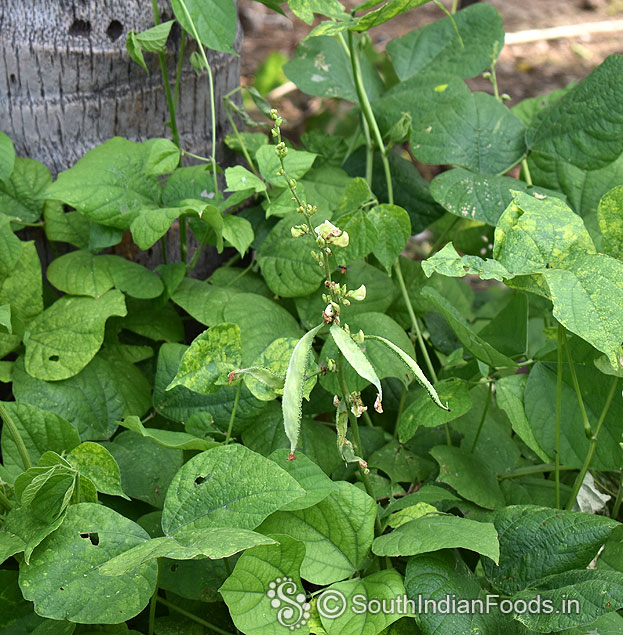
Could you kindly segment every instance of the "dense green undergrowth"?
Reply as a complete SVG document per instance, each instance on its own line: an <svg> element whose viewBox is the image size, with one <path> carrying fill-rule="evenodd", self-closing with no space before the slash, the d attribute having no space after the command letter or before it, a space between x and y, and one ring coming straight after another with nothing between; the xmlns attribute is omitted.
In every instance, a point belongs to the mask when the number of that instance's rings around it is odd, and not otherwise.
<svg viewBox="0 0 623 635"><path fill-rule="evenodd" d="M308 23L322 16L284 71L304 93L354 103L345 118L305 132L297 149L281 136L282 118L253 90L260 121L253 120L230 94L224 99L234 129L225 142L240 154L240 164L224 170L222 192L214 154L198 165L183 167L175 120L176 100L169 96L172 138L137 143L114 137L55 178L36 160L16 157L9 137L0 133L0 378L3 383L0 495L0 632L13 634L158 633L332 634L623 633L623 531L618 520L622 497L623 177L623 57L611 56L577 86L509 107L496 82L495 63L504 41L503 23L491 5L480 3L392 41L383 55L373 50L366 32L426 0L368 1L349 14L337 0L289 0L291 11ZM212 81L203 47L229 52L235 36L235 5L229 0L171 0L185 43L198 42L192 65ZM115 253L123 238L148 251L175 226L183 261L163 263L152 271ZM164 55L171 25L158 25L128 37L128 53L145 68L145 55ZM229 250L230 259L205 281L191 276L204 245ZM58 255L44 273L35 246L21 230L40 226ZM401 256L410 237L428 228L435 245L421 262ZM471 93L464 80L487 72L493 93ZM437 166L430 184L417 171L422 163ZM188 254L188 231L203 246Z"/></svg>

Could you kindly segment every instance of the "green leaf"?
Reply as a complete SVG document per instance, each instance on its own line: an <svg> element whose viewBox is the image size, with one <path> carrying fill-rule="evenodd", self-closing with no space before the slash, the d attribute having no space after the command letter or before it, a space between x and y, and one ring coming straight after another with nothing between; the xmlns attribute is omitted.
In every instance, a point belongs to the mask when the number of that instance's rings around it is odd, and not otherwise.
<svg viewBox="0 0 623 635"><path fill-rule="evenodd" d="M370 362L359 346L355 342L347 331L335 323L330 326L330 333L336 345L350 365L360 376L372 384L376 387L379 403L382 403L382 389L380 380Z"/></svg>
<svg viewBox="0 0 623 635"><path fill-rule="evenodd" d="M335 488L334 482L324 473L320 467L306 456L299 452L296 456L296 460L289 460L289 452L284 449L279 449L270 454L269 459L273 461L292 476L306 492L305 495L282 506L280 511L295 511L310 507L325 499Z"/></svg>
<svg viewBox="0 0 623 635"><path fill-rule="evenodd" d="M236 33L237 19L236 6L232 0L184 0L184 4L178 0L172 0L171 5L177 19L185 31L194 36L194 30L191 25L191 20L194 25L199 39L203 45L210 49L230 53L234 53L233 47Z"/></svg>
<svg viewBox="0 0 623 635"><path fill-rule="evenodd" d="M63 206L59 203L48 202L44 207L43 216L45 237L52 242L63 242L68 243L81 249L89 247L91 225L91 221L86 217L76 211L64 211Z"/></svg>
<svg viewBox="0 0 623 635"><path fill-rule="evenodd" d="M303 336L295 346L289 361L284 382L282 407L285 431L290 441L290 453L294 452L298 442L302 412L302 401L305 389L306 377L308 369L308 362L314 338L318 332L325 324L321 323Z"/></svg>
<svg viewBox="0 0 623 635"><path fill-rule="evenodd" d="M91 150L70 169L60 173L55 183L48 186L42 194L47 198L56 199L68 204L94 221L104 225L126 230L142 208L151 209L158 206L161 188L156 174L148 172L151 146L150 142L135 143L120 137L116 137Z"/></svg>
<svg viewBox="0 0 623 635"><path fill-rule="evenodd" d="M8 402L3 404L11 417L24 443L33 464L37 463L44 452L53 451L61 454L74 448L80 443L78 432L70 423L57 414L26 404ZM26 469L12 437L4 425L2 431L1 445L3 461L3 466L6 472L14 478Z"/></svg>
<svg viewBox="0 0 623 635"><path fill-rule="evenodd" d="M241 347L240 328L235 324L223 323L212 327L205 331L196 338L185 352L176 375L168 386L167 390L179 385L186 387L201 394L207 394L215 392L227 381L227 375L241 365Z"/></svg>
<svg viewBox="0 0 623 635"><path fill-rule="evenodd" d="M547 156L560 157L580 168L590 170L602 168L615 160L623 152L623 141L620 133L623 132L623 95L619 86L612 80L620 75L623 68L623 56L611 55L574 88L540 112L536 119L528 129L526 137L528 146L532 152Z"/></svg>
<svg viewBox="0 0 623 635"><path fill-rule="evenodd" d="M449 212L457 216L486 223L495 227L501 215L513 199L512 190L527 192L536 192L540 195L549 195L560 197L559 193L541 187L530 187L522 181L505 176L497 176L471 172L462 168L456 168L437 175L431 183L430 190L432 197Z"/></svg>
<svg viewBox="0 0 623 635"><path fill-rule="evenodd" d="M349 577L363 565L374 536L375 501L355 486L340 480L335 485L335 491L315 506L298 511L278 512L269 517L258 530L264 533L284 533L304 543L305 547L305 557L301 566L301 574L304 579L314 584L322 585L329 584Z"/></svg>
<svg viewBox="0 0 623 635"><path fill-rule="evenodd" d="M349 29L358 32L363 32L380 25L403 13L409 11L430 1L431 0L390 0L377 9L370 11L360 18L357 23Z"/></svg>
<svg viewBox="0 0 623 635"><path fill-rule="evenodd" d="M35 467L29 469L18 477L15 482L15 493L21 505L30 507L35 517L50 524L63 515L67 508L73 493L76 480L76 472L64 465L57 465L50 467Z"/></svg>
<svg viewBox="0 0 623 635"><path fill-rule="evenodd" d="M257 259L266 282L273 293L283 297L293 297L309 295L318 289L324 277L323 270L310 255L316 244L307 236L293 238L291 234L291 226L300 223L301 216L295 212L281 220L275 225L261 245L258 251ZM325 219L319 219L319 224Z"/></svg>
<svg viewBox="0 0 623 635"><path fill-rule="evenodd" d="M99 570L100 574L106 576L116 576L125 575L132 572L149 561L159 558L166 558L178 560L188 560L199 557L207 557L213 559L219 559L231 556L238 552L256 546L276 543L272 539L248 530L226 527L228 528L213 528L208 531L181 530L174 536L158 537L140 544L108 561Z"/></svg>
<svg viewBox="0 0 623 635"><path fill-rule="evenodd" d="M107 494L128 498L124 493L121 486L121 477L119 467L113 457L103 445L91 442L84 442L70 452L66 458L69 463L79 471L81 475L89 478L98 491Z"/></svg>
<svg viewBox="0 0 623 635"><path fill-rule="evenodd" d="M254 239L254 232L251 224L247 219L230 214L222 216L223 225L222 232L223 238L229 242L239 253L243 257Z"/></svg>
<svg viewBox="0 0 623 635"><path fill-rule="evenodd" d="M448 405L448 409L441 409L431 400L428 394L422 393L416 397L414 401L406 407L401 416L398 425L398 437L401 443L409 441L421 426L434 427L444 424L460 417L470 410L472 406L472 400L466 382L456 378L439 381L434 388L437 393L439 401Z"/></svg>
<svg viewBox="0 0 623 635"><path fill-rule="evenodd" d="M178 469L183 465L183 451L165 448L148 438L143 437L128 430L116 435L113 442L107 442L104 446L111 454L119 466L123 491L133 498L143 501L157 508L162 508L169 485Z"/></svg>
<svg viewBox="0 0 623 635"><path fill-rule="evenodd" d="M460 41L450 18L445 18L419 28L388 43L387 50L391 56L398 77L403 80L418 74L448 68L455 74L465 78L475 77L490 66L492 60L502 49L504 42L504 33L503 22L496 10L489 4L477 4L466 8L453 15L460 35Z"/></svg>
<svg viewBox="0 0 623 635"><path fill-rule="evenodd" d="M495 475L485 461L479 457L465 450L450 446L436 446L429 452L439 464L440 468L438 480L451 486L463 497L487 509L493 509L504 507L504 499Z"/></svg>
<svg viewBox="0 0 623 635"><path fill-rule="evenodd" d="M474 255L459 256L452 243L448 243L444 247L422 263L422 270L428 278L435 272L445 276L454 277L463 277L468 274L477 275L483 280L495 279L501 281L509 280L515 276L496 260L490 259L483 259Z"/></svg>
<svg viewBox="0 0 623 635"><path fill-rule="evenodd" d="M15 162L15 150L12 141L5 133L0 131L0 181L6 182L12 174Z"/></svg>
<svg viewBox="0 0 623 635"><path fill-rule="evenodd" d="M335 249L336 257L341 263L348 264L366 257L374 248L379 242L379 237L376 225L366 210L358 209L340 216L336 223L338 223L339 228L348 233L349 237L349 244L344 248Z"/></svg>
<svg viewBox="0 0 623 635"><path fill-rule="evenodd" d="M508 507L499 511L492 517L500 539L500 560L498 566L489 560L483 560L484 572L489 582L508 595L532 586L544 577L565 572L571 569L583 569L589 564L618 522L605 517L579 512L572 512L529 505Z"/></svg>
<svg viewBox="0 0 623 635"><path fill-rule="evenodd" d="M416 158L425 163L450 164L489 174L502 174L521 160L525 153L525 125L493 96L485 93L474 93L467 97L460 97L450 101L435 111L427 111L412 123L411 147Z"/></svg>
<svg viewBox="0 0 623 635"><path fill-rule="evenodd" d="M212 326L223 321L223 309L239 291L235 289L224 288L215 286L209 283L184 277L172 294L171 299L199 322L207 326Z"/></svg>
<svg viewBox="0 0 623 635"><path fill-rule="evenodd" d="M411 234L411 223L408 213L402 208L396 205L382 205L374 207L369 213L369 217L377 229L378 238L372 252L389 273L395 261L406 246Z"/></svg>
<svg viewBox="0 0 623 635"><path fill-rule="evenodd" d="M127 313L123 296L118 290L110 290L99 298L63 296L30 323L28 338L25 343L26 349L25 366L28 373L39 379L56 381L74 376L88 364L98 351L104 339L104 328L106 320L113 315L123 316Z"/></svg>
<svg viewBox="0 0 623 635"><path fill-rule="evenodd" d="M388 534L377 537L373 543L372 550L377 556L389 556L393 557L414 555L444 549L461 547L489 557L497 563L499 556L499 546L497 533L493 523L483 523L451 515L428 515L408 522Z"/></svg>
<svg viewBox="0 0 623 635"><path fill-rule="evenodd" d="M146 72L150 72L147 66L142 52L141 47L137 39L137 35L136 31L132 30L128 33L126 41L126 49L131 59L141 66Z"/></svg>
<svg viewBox="0 0 623 635"><path fill-rule="evenodd" d="M87 295L97 299L115 285L104 258L96 256L85 250L80 250L68 253L54 259L48 267L46 274L50 283L58 289L68 294L77 295Z"/></svg>
<svg viewBox="0 0 623 635"><path fill-rule="evenodd" d="M277 176L276 172L282 167L279 159L275 152L275 145L268 144L259 148L256 154L256 159L260 171L265 180L272 185L279 187L283 187L287 184L284 176ZM304 151L288 149L288 153L284 159L285 169L287 174L290 179L300 179L307 173L312 166L316 158L316 154Z"/></svg>
<svg viewBox="0 0 623 635"><path fill-rule="evenodd" d="M256 633L263 635L280 635L289 626L294 629L295 625L304 632L306 623L309 618L309 604L305 602L305 594L299 576L299 570L305 554L304 544L286 535L273 535L280 543L256 547L242 554L235 566L234 570L219 590L230 611L231 616L237 629L249 635Z"/></svg>
<svg viewBox="0 0 623 635"><path fill-rule="evenodd" d="M19 582L24 598L34 602L36 612L44 617L89 623L121 623L137 615L147 604L156 584L157 568L154 562L140 568L135 574L113 578L102 577L97 570L100 566L120 553L148 539L147 533L138 525L110 509L100 505L89 503L83 503L69 507L62 525L34 551L29 566L21 564Z"/></svg>
<svg viewBox="0 0 623 635"><path fill-rule="evenodd" d="M438 512L437 508L425 502L419 502L414 505L408 506L390 514L385 523L386 527L391 527L395 529L404 525L411 521L427 515L439 513Z"/></svg>
<svg viewBox="0 0 623 635"><path fill-rule="evenodd" d="M13 170L9 178L0 184L0 214L5 215L15 222L36 223L39 219L43 212L47 189L52 180L51 175L47 167L33 159L19 157L15 158Z"/></svg>
<svg viewBox="0 0 623 635"><path fill-rule="evenodd" d="M342 20L345 15L343 5L337 0L289 0L288 4L293 13L302 20L308 24L312 24L314 13Z"/></svg>
<svg viewBox="0 0 623 635"><path fill-rule="evenodd" d="M174 22L173 20L169 20L139 33L135 33L136 40L140 45L142 49L151 52L164 52L165 50L167 40Z"/></svg>
<svg viewBox="0 0 623 635"><path fill-rule="evenodd" d="M246 191L251 189L255 192L262 192L266 190L266 185L261 179L244 167L237 165L239 166L230 167L225 170L225 175L227 187L227 191Z"/></svg>
<svg viewBox="0 0 623 635"><path fill-rule="evenodd" d="M352 76L352 71L348 55L336 39L326 36L321 36L302 41L297 48L295 57L282 68L288 79L296 84L300 90L310 95L321 97L339 97L355 103L358 101L357 94ZM363 55L360 59L364 87L371 101L382 93L382 84L378 75L372 65Z"/></svg>
<svg viewBox="0 0 623 635"><path fill-rule="evenodd" d="M609 191L600 201L597 211L600 229L602 236L602 247L604 252L613 257L619 260L623 260L623 186L618 186Z"/></svg>
<svg viewBox="0 0 623 635"><path fill-rule="evenodd" d="M155 298L161 295L164 290L164 285L160 279L156 274L145 267L139 264L118 256L112 255L101 256L104 260L115 287L134 298L147 299Z"/></svg>
<svg viewBox="0 0 623 635"><path fill-rule="evenodd" d="M171 483L165 502L161 526L167 535L173 535L180 529L203 529L213 527L235 527L243 529L254 529L270 514L286 503L303 495L305 491L284 471L273 462L240 445L233 444L208 450L190 459L178 472Z"/></svg>
<svg viewBox="0 0 623 635"><path fill-rule="evenodd" d="M216 443L195 437L188 433L156 428L145 428L138 417L134 416L130 416L117 423L122 426L146 438L154 441L159 445L165 448L184 450L198 450L203 451L215 446Z"/></svg>
<svg viewBox="0 0 623 635"><path fill-rule="evenodd" d="M433 287L425 287L422 291L422 296L431 302L436 309L443 315L462 344L468 350L476 357L490 366L497 367L515 367L516 365L514 361L494 348L484 340L477 335L463 317L454 306Z"/></svg>
<svg viewBox="0 0 623 635"><path fill-rule="evenodd" d="M370 605L369 610L362 610L370 600L378 601L382 606L399 608L395 601L404 596L405 592L402 577L394 568L374 573L362 578L357 578L334 584L323 591L316 600L316 610L320 612L320 606L325 610L319 615L327 635L339 635L343 633L386 633L385 629L397 620L404 614L399 610L387 610L374 611L374 604ZM341 608L341 602L350 609L335 617L332 616L331 608ZM335 601L337 606L333 605Z"/></svg>

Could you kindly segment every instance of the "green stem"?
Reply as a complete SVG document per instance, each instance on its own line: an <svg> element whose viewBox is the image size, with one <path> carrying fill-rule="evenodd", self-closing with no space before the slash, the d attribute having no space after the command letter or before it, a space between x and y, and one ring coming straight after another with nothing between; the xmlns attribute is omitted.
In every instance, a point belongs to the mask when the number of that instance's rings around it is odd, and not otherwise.
<svg viewBox="0 0 623 635"><path fill-rule="evenodd" d="M32 467L32 462L22 437L16 425L6 409L5 405L0 401L0 417L4 422L4 424L15 444L25 469L28 469Z"/></svg>
<svg viewBox="0 0 623 635"><path fill-rule="evenodd" d="M612 518L616 520L619 514L620 507L623 500L623 470L620 476L619 486L612 513Z"/></svg>
<svg viewBox="0 0 623 635"><path fill-rule="evenodd" d="M2 505L7 511L11 509L12 509L13 505L9 498L6 495L3 490L1 486L0 487L0 505Z"/></svg>
<svg viewBox="0 0 623 635"><path fill-rule="evenodd" d="M520 468L512 472L498 476L499 481L500 480L515 478L554 471L555 469L555 463L549 463L530 466L524 468ZM578 469L571 466L560 466L559 471L568 471Z"/></svg>
<svg viewBox="0 0 623 635"><path fill-rule="evenodd" d="M556 415L555 426L555 498L556 508L560 508L560 449L561 427L562 391L563 367L563 362L562 358L563 350L564 327L558 323L557 369Z"/></svg>
<svg viewBox="0 0 623 635"><path fill-rule="evenodd" d="M187 266L187 271L192 271L196 266L200 256L204 249L206 245L202 244L195 249L192 258L190 262Z"/></svg>
<svg viewBox="0 0 623 635"><path fill-rule="evenodd" d="M178 61L176 71L176 77L174 90L173 103L175 104L175 108L177 109L179 98L180 91L181 77L183 65L183 59L184 55L187 36L187 32L182 29L182 33L180 43L180 48L178 57Z"/></svg>
<svg viewBox="0 0 623 635"><path fill-rule="evenodd" d="M490 381L486 400L485 404L480 421L470 452L472 453L474 452L485 421L488 410L491 402L493 383L494 382Z"/></svg>
<svg viewBox="0 0 623 635"><path fill-rule="evenodd" d="M451 14L456 14L458 8L458 4L459 0L453 0L451 10Z"/></svg>
<svg viewBox="0 0 623 635"><path fill-rule="evenodd" d="M576 500L579 491L590 466L597 444L599 434L616 391L618 381L618 377L613 377L610 390L596 426L595 432L591 437L588 451L583 465L576 478L571 495L566 506L566 510L571 510Z"/></svg>
<svg viewBox="0 0 623 635"><path fill-rule="evenodd" d="M185 264L187 264L187 224L185 215L179 218L180 244L180 261Z"/></svg>
<svg viewBox="0 0 623 635"><path fill-rule="evenodd" d="M398 438L398 431L406 397L407 391L407 387L403 385L397 413L393 436L395 440Z"/></svg>
<svg viewBox="0 0 623 635"><path fill-rule="evenodd" d="M373 423L371 418L367 411L364 411L363 414L363 418L366 423L366 425L370 427L374 427L374 423Z"/></svg>
<svg viewBox="0 0 623 635"><path fill-rule="evenodd" d="M230 418L227 433L223 444L227 444L230 442L234 423L237 409L241 392L242 384L241 380L238 385L231 414Z"/></svg>
<svg viewBox="0 0 623 635"><path fill-rule="evenodd" d="M179 133L177 128L176 115L176 106L173 100L166 64L165 54L159 51L158 56L165 92L170 118L170 123L171 131L174 143L179 149L180 145ZM157 27L161 22L158 6L158 0L152 0L152 6L154 23Z"/></svg>
<svg viewBox="0 0 623 635"><path fill-rule="evenodd" d="M167 253L166 238L164 235L160 240L162 255L163 264L167 264Z"/></svg>
<svg viewBox="0 0 623 635"><path fill-rule="evenodd" d="M157 600L159 602L168 608L207 628L220 635L231 635L231 633L215 625L210 623L169 601L158 595Z"/></svg>
<svg viewBox="0 0 623 635"><path fill-rule="evenodd" d="M256 168L254 163L249 154L246 146L237 126L236 125L232 115L231 110L228 104L228 101L225 101L225 109L226 115L234 133L240 145L243 155L253 173L259 178L261 178Z"/></svg>
<svg viewBox="0 0 623 635"><path fill-rule="evenodd" d="M371 191L372 189L373 169L374 153L369 126L366 119L362 115L362 127L366 141L366 166L365 179Z"/></svg>
<svg viewBox="0 0 623 635"><path fill-rule="evenodd" d="M155 620L156 610L159 588L159 584L161 568L161 563L160 559L157 559L157 564L158 570L155 588L150 601L149 612L148 635L153 635L155 626Z"/></svg>
<svg viewBox="0 0 623 635"><path fill-rule="evenodd" d="M194 23L189 13L184 0L178 0L183 10L191 29L191 34L196 41L199 48L202 60L208 73L208 77L210 97L210 105L211 127L212 138L210 159L212 167L214 186L214 193L218 192L217 167L215 155L216 149L216 116L215 103L214 84L212 70L207 58L203 45L199 37ZM152 1L157 2L157 0Z"/></svg>
<svg viewBox="0 0 623 635"><path fill-rule="evenodd" d="M527 161L527 159L523 158L525 159L522 159L521 163L523 174L525 181L528 185L529 186L533 186L531 175Z"/></svg>
<svg viewBox="0 0 623 635"><path fill-rule="evenodd" d="M566 334L563 334L563 340L573 385L576 395L582 418L585 434L588 439L591 439L593 435L592 430L585 408L573 360L570 351Z"/></svg>

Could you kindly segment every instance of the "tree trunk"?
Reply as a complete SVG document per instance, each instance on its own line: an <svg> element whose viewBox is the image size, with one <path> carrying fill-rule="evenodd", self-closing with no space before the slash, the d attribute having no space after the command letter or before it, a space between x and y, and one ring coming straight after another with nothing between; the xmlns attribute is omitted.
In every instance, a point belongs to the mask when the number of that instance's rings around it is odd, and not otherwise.
<svg viewBox="0 0 623 635"><path fill-rule="evenodd" d="M0 126L13 140L18 155L34 158L42 162L55 174L70 167L90 149L114 136L122 136L135 141L170 135L165 123L169 116L157 55L145 52L149 75L129 58L125 46L126 37L131 28L139 32L153 26L152 4L147 0L0 0L0 43L3 71L0 75ZM205 157L210 152L211 132L209 89L206 74L197 76L188 59L194 48L193 44L186 49L182 75L177 120L182 148ZM221 97L239 85L240 57L209 51L208 56L214 74L217 114L216 139L222 139L227 123ZM166 56L170 82L173 87L180 30L174 30ZM162 21L172 18L168 1L159 0ZM156 263L160 258L159 249L154 249L147 262ZM180 252L177 242L172 240L170 250ZM239 27L236 48L240 49L242 33ZM223 154L220 146L216 154Z"/></svg>

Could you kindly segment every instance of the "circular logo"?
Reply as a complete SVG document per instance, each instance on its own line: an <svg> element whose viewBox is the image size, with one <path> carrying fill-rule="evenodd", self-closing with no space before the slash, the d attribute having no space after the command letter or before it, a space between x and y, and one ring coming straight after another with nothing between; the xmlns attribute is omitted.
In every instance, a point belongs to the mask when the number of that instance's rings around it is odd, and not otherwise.
<svg viewBox="0 0 623 635"><path fill-rule="evenodd" d="M346 610L347 604L347 598L339 591L331 589L327 589L318 596L316 603L316 608L320 617L331 619L336 619L342 616Z"/></svg>
<svg viewBox="0 0 623 635"><path fill-rule="evenodd" d="M306 624L310 616L310 605L306 600L306 594L298 592L297 584L289 577L279 578L269 583L269 589L266 594L271 601L271 607L277 611L277 620L279 624L292 630L299 629Z"/></svg>

